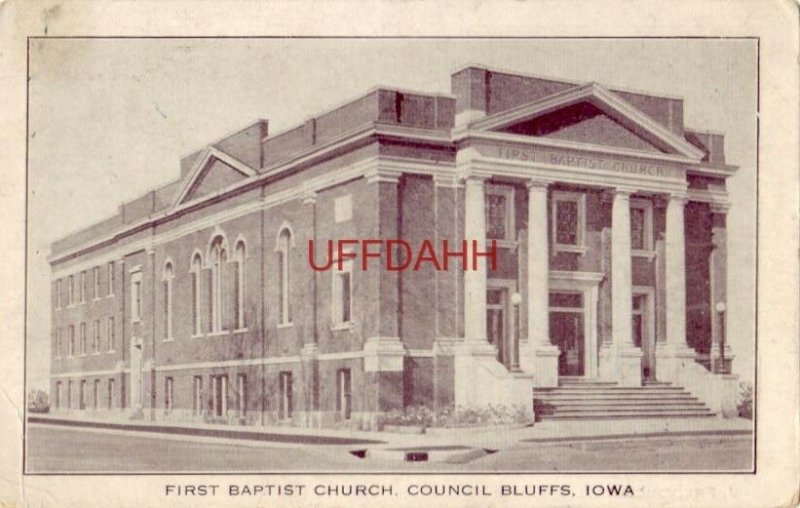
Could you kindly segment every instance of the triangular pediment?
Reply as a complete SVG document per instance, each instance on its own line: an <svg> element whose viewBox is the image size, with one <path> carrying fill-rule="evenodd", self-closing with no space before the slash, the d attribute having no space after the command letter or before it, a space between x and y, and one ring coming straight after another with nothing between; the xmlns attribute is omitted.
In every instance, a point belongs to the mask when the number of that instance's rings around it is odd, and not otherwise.
<svg viewBox="0 0 800 508"><path fill-rule="evenodd" d="M472 130L500 132L556 139L575 142L678 155L700 161L704 155L700 150L617 95L594 83L575 87L518 107L482 118L469 125Z"/></svg>
<svg viewBox="0 0 800 508"><path fill-rule="evenodd" d="M200 155L187 175L175 202L175 206L207 196L257 174L255 170L232 156L214 147L208 147Z"/></svg>
<svg viewBox="0 0 800 508"><path fill-rule="evenodd" d="M594 105L585 101L553 111L543 115L511 125L501 130L503 132L545 138L648 151L660 153L664 151L632 130L626 127Z"/></svg>

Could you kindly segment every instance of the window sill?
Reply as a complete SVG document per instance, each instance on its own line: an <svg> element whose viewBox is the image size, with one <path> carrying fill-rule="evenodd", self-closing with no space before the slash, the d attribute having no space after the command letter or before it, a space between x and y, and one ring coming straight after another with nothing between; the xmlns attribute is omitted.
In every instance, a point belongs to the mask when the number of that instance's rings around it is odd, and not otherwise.
<svg viewBox="0 0 800 508"><path fill-rule="evenodd" d="M174 337L166 337L162 339L162 342L173 342L175 341Z"/></svg>
<svg viewBox="0 0 800 508"><path fill-rule="evenodd" d="M131 318L131 323L134 324L141 323L141 317L136 318L134 317Z"/></svg>
<svg viewBox="0 0 800 508"><path fill-rule="evenodd" d="M332 324L331 328L332 331L349 330L353 328L353 322L345 322L343 323Z"/></svg>
<svg viewBox="0 0 800 508"><path fill-rule="evenodd" d="M651 260L655 258L656 254L656 252L652 250L631 250L633 251L631 253L633 257L644 258Z"/></svg>
<svg viewBox="0 0 800 508"><path fill-rule="evenodd" d="M574 253L582 255L588 252L588 247L584 245L562 245L556 244L553 249L556 254L563 252L568 253Z"/></svg>
<svg viewBox="0 0 800 508"><path fill-rule="evenodd" d="M237 328L233 330L234 335L235 334L242 333L246 333L249 331L248 328L244 327L246 328Z"/></svg>
<svg viewBox="0 0 800 508"><path fill-rule="evenodd" d="M92 302L96 302L101 300L101 297L96 297L92 299Z"/></svg>
<svg viewBox="0 0 800 508"><path fill-rule="evenodd" d="M289 322L285 323L279 323L277 326L278 329L292 328L293 327L293 323L292 322Z"/></svg>
<svg viewBox="0 0 800 508"><path fill-rule="evenodd" d="M106 351L107 354L111 354L117 352L113 349L111 349Z"/></svg>
<svg viewBox="0 0 800 508"><path fill-rule="evenodd" d="M495 243L496 247L501 248L506 248L513 249L517 247L517 242L513 240L503 239L494 239L486 238L485 242L485 249L488 251L491 247L492 241L496 242Z"/></svg>
<svg viewBox="0 0 800 508"><path fill-rule="evenodd" d="M217 331L209 333L204 336L208 337L217 337L229 335L231 333L227 330L219 330L221 331Z"/></svg>

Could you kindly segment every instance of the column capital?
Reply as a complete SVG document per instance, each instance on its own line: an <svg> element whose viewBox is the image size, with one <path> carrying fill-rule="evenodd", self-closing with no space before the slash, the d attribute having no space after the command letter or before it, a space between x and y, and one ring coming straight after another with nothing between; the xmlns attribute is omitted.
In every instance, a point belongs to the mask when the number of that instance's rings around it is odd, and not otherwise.
<svg viewBox="0 0 800 508"><path fill-rule="evenodd" d="M718 214L723 215L727 214L730 208L731 204L730 202L713 202L709 204L710 211L714 214Z"/></svg>
<svg viewBox="0 0 800 508"><path fill-rule="evenodd" d="M463 181L465 185L484 185L485 181L489 179L490 175L479 173L468 172L470 173L463 173L459 176L459 180Z"/></svg>
<svg viewBox="0 0 800 508"><path fill-rule="evenodd" d="M540 190L547 191L548 187L552 185L555 181L546 179L538 178L534 178L526 181L526 186L529 191Z"/></svg>
<svg viewBox="0 0 800 508"><path fill-rule="evenodd" d="M316 203L316 191L310 190L304 190L301 195L301 200L302 204L307 205L312 205Z"/></svg>
<svg viewBox="0 0 800 508"><path fill-rule="evenodd" d="M445 174L437 173L433 175L434 186L438 187L455 188L459 188L464 187L459 176L455 174Z"/></svg>
<svg viewBox="0 0 800 508"><path fill-rule="evenodd" d="M688 201L687 193L683 192L674 192L667 195L668 205L673 203L681 205L685 205Z"/></svg>
<svg viewBox="0 0 800 508"><path fill-rule="evenodd" d="M630 196L638 191L638 189L634 187L620 186L616 186L609 191L615 197L621 197L630 198Z"/></svg>
<svg viewBox="0 0 800 508"><path fill-rule="evenodd" d="M392 183L397 184L403 173L400 171L377 167L373 167L368 169L364 172L364 176L369 184L378 183Z"/></svg>

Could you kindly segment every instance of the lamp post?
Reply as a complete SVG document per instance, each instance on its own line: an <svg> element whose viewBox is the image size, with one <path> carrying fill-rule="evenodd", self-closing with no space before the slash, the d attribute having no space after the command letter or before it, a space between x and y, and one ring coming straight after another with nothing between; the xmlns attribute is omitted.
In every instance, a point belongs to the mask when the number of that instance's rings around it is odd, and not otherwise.
<svg viewBox="0 0 800 508"><path fill-rule="evenodd" d="M720 317L720 329L719 352L719 364L717 371L721 373L725 371L725 320L726 304L720 301L715 305L715 309Z"/></svg>
<svg viewBox="0 0 800 508"><path fill-rule="evenodd" d="M517 291L511 295L510 300L512 305L511 312L512 333L511 335L512 343L510 348L509 371L514 372L521 372L519 361L519 318L519 306L523 300L521 296Z"/></svg>

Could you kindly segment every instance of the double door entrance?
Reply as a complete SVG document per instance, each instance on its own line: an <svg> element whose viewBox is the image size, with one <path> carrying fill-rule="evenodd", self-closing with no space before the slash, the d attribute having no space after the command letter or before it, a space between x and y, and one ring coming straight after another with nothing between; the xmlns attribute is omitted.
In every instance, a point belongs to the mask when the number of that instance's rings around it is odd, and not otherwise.
<svg viewBox="0 0 800 508"><path fill-rule="evenodd" d="M597 332L598 324L597 311L599 274L570 274L550 279L549 310L550 342L559 348L558 372L560 376L598 377L598 345ZM498 361L511 371L519 370L519 350L516 313L511 303L511 296L516 289L516 281L489 280L486 302L487 308L487 338L498 350ZM654 379L654 344L653 295L649 288L634 288L632 304L632 336L636 346L642 348L642 379Z"/></svg>

